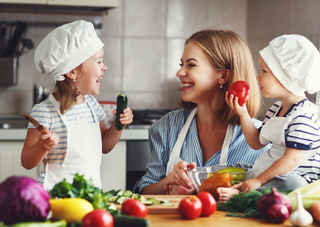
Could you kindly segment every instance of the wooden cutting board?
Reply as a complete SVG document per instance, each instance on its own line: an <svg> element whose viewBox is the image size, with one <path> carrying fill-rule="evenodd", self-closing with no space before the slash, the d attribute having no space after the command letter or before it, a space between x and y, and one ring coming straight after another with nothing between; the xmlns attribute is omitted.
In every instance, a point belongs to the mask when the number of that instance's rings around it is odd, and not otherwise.
<svg viewBox="0 0 320 227"><path fill-rule="evenodd" d="M153 198L159 201L160 203L160 200L166 200L171 202L172 204L173 202L173 206L163 205L149 205L147 206L149 211L148 214L179 214L178 208L179 202L180 202L182 198L186 197L186 195L143 195L143 197L148 198ZM117 209L121 210L121 205L119 204L114 203Z"/></svg>

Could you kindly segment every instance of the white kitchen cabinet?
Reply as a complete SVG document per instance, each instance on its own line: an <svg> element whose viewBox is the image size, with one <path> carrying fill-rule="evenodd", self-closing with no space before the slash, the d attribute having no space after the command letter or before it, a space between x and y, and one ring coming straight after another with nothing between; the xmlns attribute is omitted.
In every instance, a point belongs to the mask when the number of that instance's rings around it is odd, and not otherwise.
<svg viewBox="0 0 320 227"><path fill-rule="evenodd" d="M103 154L101 167L101 171L102 187L103 191L108 191L112 189L116 190L120 189L124 190L126 187L126 149L127 149L126 145L126 141L119 141L117 144L110 153L106 154Z"/></svg>
<svg viewBox="0 0 320 227"><path fill-rule="evenodd" d="M28 170L21 166L21 152L23 147L24 141L0 141L0 183L8 177L14 175L22 175L31 177L35 179L37 179L38 175L40 172L42 167L40 165L39 167Z"/></svg>
<svg viewBox="0 0 320 227"><path fill-rule="evenodd" d="M125 189L126 179L126 141L119 141L111 152L102 156L101 171L102 187L105 192L112 189ZM43 168L43 164L31 170L27 170L21 166L21 152L23 147L24 141L0 141L0 183L8 177L14 175L22 175L31 177L36 179Z"/></svg>

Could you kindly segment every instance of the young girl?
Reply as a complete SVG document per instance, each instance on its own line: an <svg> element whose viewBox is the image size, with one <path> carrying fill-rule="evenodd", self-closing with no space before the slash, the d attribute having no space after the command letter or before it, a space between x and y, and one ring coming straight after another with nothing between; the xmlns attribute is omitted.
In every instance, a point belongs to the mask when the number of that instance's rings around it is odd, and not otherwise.
<svg viewBox="0 0 320 227"><path fill-rule="evenodd" d="M79 20L59 27L48 34L41 42L35 52L35 65L40 72L52 76L56 83L54 92L44 101L34 106L30 115L51 132L42 136L30 123L21 156L21 165L27 169L31 169L44 162L44 169L39 176L39 180L46 190L50 190L57 183L65 179L71 183L75 173L83 174L87 180L92 179L96 187L101 187L100 169L102 154L110 152L120 138L122 131L117 131L113 124L108 130L104 123L105 114L102 108L93 96L99 94L100 85L99 80L103 78L103 73L108 68L103 64L104 45L98 37L92 24L83 20ZM120 116L121 123L127 125L131 123L133 118L131 110L128 106ZM116 109L112 112L115 116Z"/></svg>
<svg viewBox="0 0 320 227"><path fill-rule="evenodd" d="M266 152L254 163L251 178L230 188L217 188L221 202L228 200L233 195L239 193L240 187L242 192L246 192L263 187L268 188L275 187L279 189L292 190L305 185L309 182L318 178L312 166L308 166L308 159L319 152L320 144L320 127L317 110L318 108L305 97L305 91L312 94L320 90L320 57L319 53L315 47L309 40L302 36L298 35L283 35L271 41L268 46L261 51L259 60L261 71L257 77L260 88L264 97L281 99L268 110L262 126L258 131L253 125L250 117L247 112L246 105L239 106L237 102L238 98L226 93L226 99L228 104L239 116L244 135L250 146L254 149L259 149L269 143L272 143L272 147ZM304 166L305 174L297 167Z"/></svg>

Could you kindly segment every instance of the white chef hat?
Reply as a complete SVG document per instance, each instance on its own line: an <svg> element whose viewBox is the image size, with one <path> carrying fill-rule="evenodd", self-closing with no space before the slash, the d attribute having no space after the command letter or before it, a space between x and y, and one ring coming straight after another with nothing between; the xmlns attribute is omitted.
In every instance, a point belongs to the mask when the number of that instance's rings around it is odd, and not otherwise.
<svg viewBox="0 0 320 227"><path fill-rule="evenodd" d="M104 46L104 45L95 32L93 24L82 20L78 20L61 26L50 32L40 43L35 51L34 59L36 68L42 73L52 76L55 81L61 81L65 79L64 75L77 67L93 55Z"/></svg>
<svg viewBox="0 0 320 227"><path fill-rule="evenodd" d="M320 54L314 45L306 38L300 35L283 35L272 40L269 45L259 52L261 56L264 60L274 75L287 90L296 95L303 96L305 91L312 94L320 90Z"/></svg>

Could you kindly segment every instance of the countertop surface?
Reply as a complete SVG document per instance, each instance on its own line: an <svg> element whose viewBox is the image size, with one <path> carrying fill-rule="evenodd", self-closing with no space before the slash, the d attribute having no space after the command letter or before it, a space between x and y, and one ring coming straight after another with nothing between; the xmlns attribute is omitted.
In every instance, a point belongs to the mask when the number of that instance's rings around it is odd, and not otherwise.
<svg viewBox="0 0 320 227"><path fill-rule="evenodd" d="M27 131L26 127L25 129L0 129L0 141L24 141L26 136ZM131 140L148 140L148 129L124 129L120 139L120 141Z"/></svg>
<svg viewBox="0 0 320 227"><path fill-rule="evenodd" d="M196 219L192 220L188 220L183 218L180 214L153 214L147 215L146 219L150 221L152 227L174 226L175 227L201 227L206 226L223 227L227 227L231 226L236 227L251 227L264 226L268 227L277 226L284 226L288 227L293 226L288 219L282 224L275 223L262 219L249 218L231 217L226 216L226 213L221 211L217 211L209 217L200 217ZM320 226L318 222L314 221L314 223L310 226L314 227L316 226Z"/></svg>

